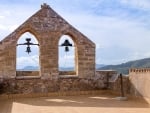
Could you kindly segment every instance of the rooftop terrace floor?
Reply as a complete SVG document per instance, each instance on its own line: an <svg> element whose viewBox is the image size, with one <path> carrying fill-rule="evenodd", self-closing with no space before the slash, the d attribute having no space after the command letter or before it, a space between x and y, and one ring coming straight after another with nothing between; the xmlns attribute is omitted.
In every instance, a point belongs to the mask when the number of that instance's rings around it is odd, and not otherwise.
<svg viewBox="0 0 150 113"><path fill-rule="evenodd" d="M130 99L127 101L119 101L115 99L115 96L105 95L95 95L89 96L91 95L87 95L85 96L66 96L50 97L30 98L11 99L9 100L0 100L0 113L150 113L150 105L143 100L134 99Z"/></svg>

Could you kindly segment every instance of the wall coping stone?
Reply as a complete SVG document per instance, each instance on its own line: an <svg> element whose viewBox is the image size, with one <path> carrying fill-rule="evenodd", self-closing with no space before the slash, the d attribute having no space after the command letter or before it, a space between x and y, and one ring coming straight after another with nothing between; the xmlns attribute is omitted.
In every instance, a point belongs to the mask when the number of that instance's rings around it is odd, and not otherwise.
<svg viewBox="0 0 150 113"><path fill-rule="evenodd" d="M16 76L16 79L40 79L42 77L40 76Z"/></svg>
<svg viewBox="0 0 150 113"><path fill-rule="evenodd" d="M118 72L115 70L96 70L96 72Z"/></svg>
<svg viewBox="0 0 150 113"><path fill-rule="evenodd" d="M79 78L79 76L77 75L59 75L59 78L69 78L67 79L74 78Z"/></svg>

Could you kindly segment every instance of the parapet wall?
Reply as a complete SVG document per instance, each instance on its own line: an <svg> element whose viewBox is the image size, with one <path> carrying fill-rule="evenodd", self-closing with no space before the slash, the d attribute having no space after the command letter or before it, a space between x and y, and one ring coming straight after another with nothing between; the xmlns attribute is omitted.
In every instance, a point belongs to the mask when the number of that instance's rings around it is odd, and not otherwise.
<svg viewBox="0 0 150 113"><path fill-rule="evenodd" d="M149 98L150 100L150 68L144 68L140 69L130 69L129 72L129 79L131 83L130 89L130 93L135 96L140 97Z"/></svg>
<svg viewBox="0 0 150 113"><path fill-rule="evenodd" d="M109 85L109 89L114 90L112 91L116 94L118 94L118 96L121 96L121 85L120 81L121 83L120 79L121 81L120 76L118 76L118 79L114 82L110 82ZM122 76L123 82L123 89L125 96L130 95L130 84L129 77L127 76Z"/></svg>
<svg viewBox="0 0 150 113"><path fill-rule="evenodd" d="M88 78L79 78L81 77L70 75L72 76L67 75L63 76L60 75L58 78L54 79L42 79L38 77L39 78L32 78L28 77L28 76L24 78L14 79L5 79L0 82L0 93L3 94L25 94L42 93L60 92L75 91L84 91L101 90L108 89L108 83L107 81L110 76L117 72L113 71L96 71L96 75L94 77Z"/></svg>

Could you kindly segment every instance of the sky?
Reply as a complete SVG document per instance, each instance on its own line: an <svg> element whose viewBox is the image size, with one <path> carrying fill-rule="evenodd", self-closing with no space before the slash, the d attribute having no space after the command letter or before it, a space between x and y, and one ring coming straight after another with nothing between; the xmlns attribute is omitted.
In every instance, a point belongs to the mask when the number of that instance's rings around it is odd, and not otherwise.
<svg viewBox="0 0 150 113"><path fill-rule="evenodd" d="M80 31L96 44L96 64L117 64L127 62L127 61L150 57L150 16L150 0L70 0L12 0L0 0L0 41L4 38L20 25L31 16L40 9L40 4L46 3L50 5L53 9L73 26ZM17 58L23 62L25 58L23 55ZM71 60L73 59L72 54L67 57ZM65 58L65 56L61 56L61 60ZM37 56L32 55L33 59Z"/></svg>

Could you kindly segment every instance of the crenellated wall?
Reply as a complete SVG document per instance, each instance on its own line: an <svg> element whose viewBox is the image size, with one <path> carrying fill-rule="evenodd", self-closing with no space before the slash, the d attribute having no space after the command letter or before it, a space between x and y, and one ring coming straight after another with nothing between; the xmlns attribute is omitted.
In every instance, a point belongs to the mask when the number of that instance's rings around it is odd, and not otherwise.
<svg viewBox="0 0 150 113"><path fill-rule="evenodd" d="M130 93L135 96L141 97L148 98L150 99L150 68L143 68L137 69L137 68L135 69L133 68L129 70L129 79L131 83L130 89Z"/></svg>

